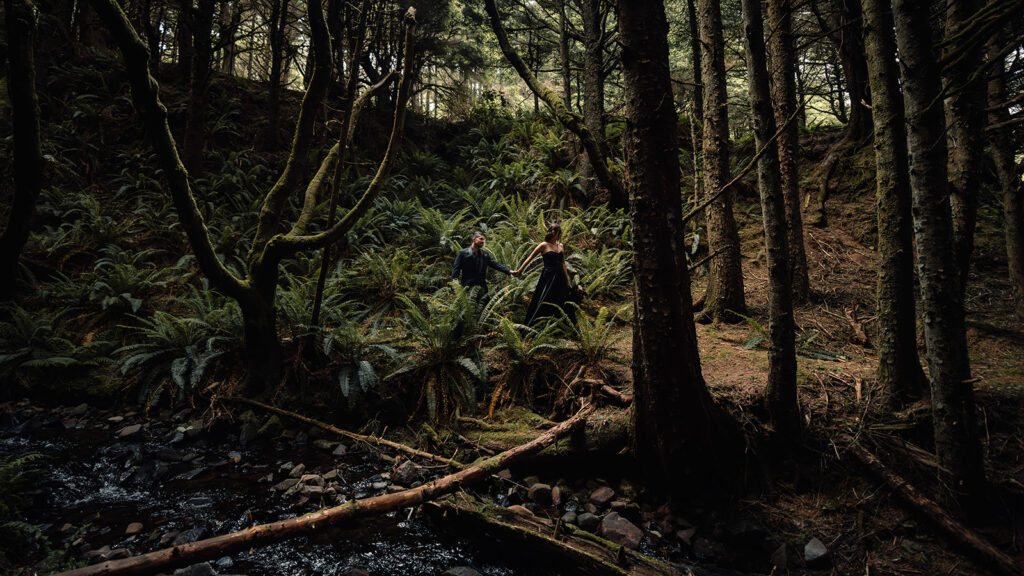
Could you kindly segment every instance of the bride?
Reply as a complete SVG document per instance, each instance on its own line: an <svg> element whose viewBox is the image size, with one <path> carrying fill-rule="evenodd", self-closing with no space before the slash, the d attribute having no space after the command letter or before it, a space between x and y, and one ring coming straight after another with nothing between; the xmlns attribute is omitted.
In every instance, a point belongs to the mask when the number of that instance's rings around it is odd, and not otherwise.
<svg viewBox="0 0 1024 576"><path fill-rule="evenodd" d="M546 229L545 240L538 244L513 275L520 275L537 254L541 254L544 266L526 314L524 324L531 326L539 319L554 316L563 310L569 316L570 320L574 320L574 309L565 305L572 300L571 284L564 257L564 247L561 242L562 230L559 224L549 224Z"/></svg>

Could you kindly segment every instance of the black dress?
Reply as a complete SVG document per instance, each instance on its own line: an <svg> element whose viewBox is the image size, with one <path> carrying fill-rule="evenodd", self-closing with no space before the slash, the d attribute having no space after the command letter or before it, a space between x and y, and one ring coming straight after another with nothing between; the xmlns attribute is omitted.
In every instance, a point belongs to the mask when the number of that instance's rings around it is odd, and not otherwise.
<svg viewBox="0 0 1024 576"><path fill-rule="evenodd" d="M547 251L542 255L544 266L531 301L526 313L525 324L532 327L539 319L558 315L561 308L573 320L575 311L571 306L567 306L567 302L571 300L571 290L563 266L564 252Z"/></svg>

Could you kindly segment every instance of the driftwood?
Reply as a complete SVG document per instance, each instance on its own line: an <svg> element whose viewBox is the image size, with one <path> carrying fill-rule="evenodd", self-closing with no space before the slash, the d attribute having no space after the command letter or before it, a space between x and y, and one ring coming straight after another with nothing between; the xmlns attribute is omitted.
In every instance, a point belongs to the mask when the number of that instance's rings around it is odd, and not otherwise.
<svg viewBox="0 0 1024 576"><path fill-rule="evenodd" d="M290 538L311 534L323 528L359 518L380 515L391 511L417 506L477 482L502 469L553 444L560 438L569 434L583 424L591 411L589 407L529 442L469 466L459 471L416 488L360 500L353 500L332 508L322 510L291 519L255 526L236 532L169 548L125 559L109 561L64 573L60 576L133 575L152 574L221 557L229 553L267 545Z"/></svg>
<svg viewBox="0 0 1024 576"><path fill-rule="evenodd" d="M341 436L376 446L382 446L394 449L410 455L419 457L445 464L457 469L464 469L466 465L451 459L413 448L409 446L382 438L351 432L305 416L257 401L242 397L227 397L222 400L250 405L309 424Z"/></svg>
<svg viewBox="0 0 1024 576"><path fill-rule="evenodd" d="M1019 576L1024 573L1024 567L1017 565L1014 559L997 548L989 542L949 515L936 503L916 490L913 486L888 468L869 451L848 437L846 449L874 474L893 488L907 503L930 519L954 540L976 552L979 558L1008 576Z"/></svg>

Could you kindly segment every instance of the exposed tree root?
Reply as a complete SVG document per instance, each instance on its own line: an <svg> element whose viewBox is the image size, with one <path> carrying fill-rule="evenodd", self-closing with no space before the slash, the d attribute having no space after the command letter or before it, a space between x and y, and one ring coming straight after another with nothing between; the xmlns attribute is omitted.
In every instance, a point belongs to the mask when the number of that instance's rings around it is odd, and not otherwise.
<svg viewBox="0 0 1024 576"><path fill-rule="evenodd" d="M905 480L889 469L869 451L855 442L852 438L845 437L846 449L874 474L890 486L909 504L916 510L929 518L951 538L974 551L978 557L1000 572L1009 576L1020 576L1024 571L1024 567L1018 566L1014 560L963 524L953 518L933 501L920 493Z"/></svg>
<svg viewBox="0 0 1024 576"><path fill-rule="evenodd" d="M311 534L323 528L359 518L379 515L392 511L416 506L461 489L540 451L584 424L592 410L587 406L574 416L527 443L469 466L457 472L415 488L365 499L349 501L338 506L291 519L255 526L236 532L124 559L109 561L64 573L61 576L127 575L151 574L218 558L232 552L270 544L293 537Z"/></svg>

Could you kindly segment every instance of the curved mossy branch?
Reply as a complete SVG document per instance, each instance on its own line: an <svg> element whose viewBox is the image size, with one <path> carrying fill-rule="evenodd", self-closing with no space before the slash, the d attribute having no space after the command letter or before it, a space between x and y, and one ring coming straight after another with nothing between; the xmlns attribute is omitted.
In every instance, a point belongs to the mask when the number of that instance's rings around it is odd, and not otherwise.
<svg viewBox="0 0 1024 576"><path fill-rule="evenodd" d="M300 236L304 235L309 224L312 220L318 197L325 186L330 182L329 176L333 171L335 183L341 178L338 170L345 158L345 154L350 147L354 133L354 127L359 113L367 100L389 83L394 76L395 72L389 72L381 81L367 89L350 107L346 106L342 114L341 130L338 141L330 150L306 189L303 206L300 216L287 236ZM332 198L329 219L329 225L333 225L334 216L336 207L335 198Z"/></svg>
<svg viewBox="0 0 1024 576"><path fill-rule="evenodd" d="M490 18L492 28L503 54L532 92L544 102L563 125L579 138L584 147L598 181L610 192L610 204L614 207L627 207L628 201L621 182L612 175L608 168L606 156L601 150L599 144L578 115L572 112L564 101L551 90L541 85L529 68L512 46L502 23L494 0L486 0L485 5Z"/></svg>
<svg viewBox="0 0 1024 576"><path fill-rule="evenodd" d="M416 10L411 6L405 15L405 28L403 68L390 139L387 149L375 175L360 199L346 215L328 230L315 235L297 236L279 234L269 241L264 252L263 260L271 263L304 250L322 248L335 242L348 232L361 217L367 212L388 176L402 139L404 131L405 113L413 75L414 33L416 22Z"/></svg>
<svg viewBox="0 0 1024 576"><path fill-rule="evenodd" d="M141 110L145 127L151 139L160 165L166 175L176 209L200 268L217 288L233 298L243 297L248 288L247 283L234 276L217 257L202 216L195 201L188 179L188 174L180 159L176 145L167 122L167 110L160 100L158 83L150 74L148 49L136 32L116 0L91 0L91 3L119 46L124 58L135 105Z"/></svg>
<svg viewBox="0 0 1024 576"><path fill-rule="evenodd" d="M250 269L256 265L256 259L267 243L277 232L287 199L298 187L307 162L307 153L312 143L314 123L321 104L328 90L332 68L331 40L320 0L307 1L311 33L311 43L314 54L314 71L300 107L299 116L288 159L283 172L266 197L260 212L255 237L248 257Z"/></svg>

